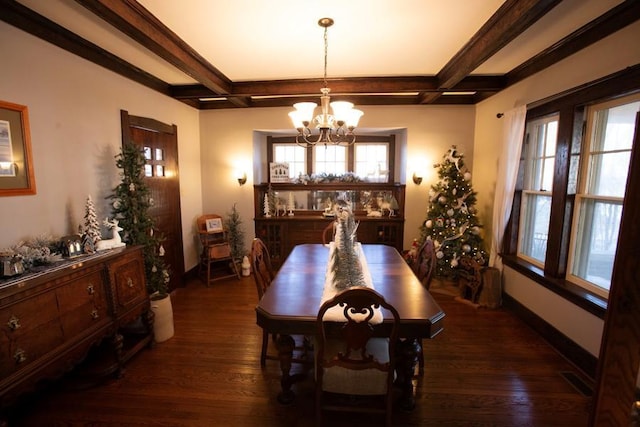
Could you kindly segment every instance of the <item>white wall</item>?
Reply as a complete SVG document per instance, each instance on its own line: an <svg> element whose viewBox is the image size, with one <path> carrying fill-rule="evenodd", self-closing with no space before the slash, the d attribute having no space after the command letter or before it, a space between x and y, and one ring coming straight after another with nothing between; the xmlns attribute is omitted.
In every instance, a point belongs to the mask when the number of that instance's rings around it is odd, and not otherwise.
<svg viewBox="0 0 640 427"><path fill-rule="evenodd" d="M499 154L501 150L502 121L496 118L496 113L504 112L519 105L529 104L620 70L640 62L640 22L636 22L622 30L579 52L551 67L520 82L477 105L474 145L474 185L478 193L478 206L482 220L487 226L487 240L489 240L493 205L493 198ZM510 269L505 275L505 292L552 325L594 355L598 354L603 321L595 321L591 314L581 309L577 309L573 304L551 292L540 290L541 286Z"/></svg>
<svg viewBox="0 0 640 427"><path fill-rule="evenodd" d="M187 237L192 231L191 218L201 211L200 142L198 111L91 63L0 21L0 56L2 60L0 75L0 100L28 106L37 195L0 198L0 248L12 246L23 240L45 234L60 236L77 232L78 225L83 222L86 197L91 194L100 218L110 215L110 209L105 198L119 181L114 157L119 151L121 144L120 110L126 110L133 115L149 117L178 127L178 145L180 169L181 206L185 236L185 267L190 268L197 264L197 251Z"/></svg>
<svg viewBox="0 0 640 427"><path fill-rule="evenodd" d="M287 114L292 108L277 108L210 110L201 112L202 160L203 208L206 213L226 213L236 203L244 223L247 246L254 234L253 184L257 184L253 178L254 166L251 162L267 160L254 155L254 139L259 138L261 133L289 131L290 136L294 133ZM475 106L360 106L364 112L358 132L390 130L406 133L407 164L406 169L406 194L404 247L409 248L413 239L419 235L419 227L426 217L429 185L437 183L437 174L432 164L439 162L451 145L456 145L465 155L466 163L471 169L474 154L473 137L475 114ZM240 187L234 177L234 170L240 166L246 170L249 179L245 186ZM411 177L415 169L422 171L424 179L419 187L412 182Z"/></svg>

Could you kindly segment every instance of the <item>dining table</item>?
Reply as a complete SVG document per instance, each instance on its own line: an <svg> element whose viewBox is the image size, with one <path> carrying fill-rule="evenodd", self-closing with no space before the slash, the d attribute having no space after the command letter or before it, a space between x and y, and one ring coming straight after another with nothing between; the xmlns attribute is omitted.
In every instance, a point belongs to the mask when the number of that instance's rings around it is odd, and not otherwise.
<svg viewBox="0 0 640 427"><path fill-rule="evenodd" d="M316 319L322 300L329 257L329 246L324 244L302 244L294 247L276 274L270 286L256 306L257 324L276 337L281 373L281 390L278 395L278 401L286 405L296 398L291 386L299 379L300 375L290 375L295 343L292 334L313 337L316 333ZM414 409L415 401L412 382L419 353L422 349L423 339L432 339L443 331L445 314L427 289L417 278L405 260L394 247L380 244L362 244L361 246L372 281L371 286L396 308L400 316L398 354L396 362L397 384L402 388L401 407L406 410ZM375 329L382 336L388 332L392 318L388 314Z"/></svg>

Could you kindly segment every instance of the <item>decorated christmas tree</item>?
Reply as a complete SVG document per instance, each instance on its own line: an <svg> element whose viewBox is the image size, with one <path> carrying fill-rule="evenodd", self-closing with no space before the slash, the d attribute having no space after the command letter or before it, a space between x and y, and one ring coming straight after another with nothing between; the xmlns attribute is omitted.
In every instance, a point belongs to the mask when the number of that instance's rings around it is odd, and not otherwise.
<svg viewBox="0 0 640 427"><path fill-rule="evenodd" d="M84 226L80 226L83 244L83 249L85 253L93 253L95 250L97 242L101 240L101 231L100 224L98 220L94 204L90 195L87 198L85 206Z"/></svg>
<svg viewBox="0 0 640 427"><path fill-rule="evenodd" d="M145 158L143 152L135 144L124 144L120 153L116 157L116 166L120 169L121 183L116 187L108 198L112 199L112 215L119 221L119 225L124 231L123 241L129 245L143 245L145 272L149 294L158 293L161 297L167 294L170 270L163 260L164 251L161 237L154 231L154 221L148 212L154 201L150 198L150 191L144 180L144 172Z"/></svg>
<svg viewBox="0 0 640 427"><path fill-rule="evenodd" d="M484 250L481 229L477 216L476 201L476 193L473 189L471 182L471 174L465 167L463 154L457 151L456 146L452 146L445 154L442 161L434 166L438 171L439 181L429 190L429 202L426 220L420 228L420 233L419 245L427 239L433 240L436 252L437 263L435 273L437 277L456 280L460 274L459 265L460 256L470 256L483 266L486 262L487 256Z"/></svg>

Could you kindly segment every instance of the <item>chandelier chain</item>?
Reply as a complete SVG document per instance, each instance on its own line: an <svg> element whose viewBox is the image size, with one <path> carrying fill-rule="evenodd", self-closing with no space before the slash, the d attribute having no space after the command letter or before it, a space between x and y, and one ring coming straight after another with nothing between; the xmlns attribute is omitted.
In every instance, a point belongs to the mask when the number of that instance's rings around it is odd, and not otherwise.
<svg viewBox="0 0 640 427"><path fill-rule="evenodd" d="M327 76L328 50L328 27L325 27L324 30L324 87L326 88L328 87Z"/></svg>

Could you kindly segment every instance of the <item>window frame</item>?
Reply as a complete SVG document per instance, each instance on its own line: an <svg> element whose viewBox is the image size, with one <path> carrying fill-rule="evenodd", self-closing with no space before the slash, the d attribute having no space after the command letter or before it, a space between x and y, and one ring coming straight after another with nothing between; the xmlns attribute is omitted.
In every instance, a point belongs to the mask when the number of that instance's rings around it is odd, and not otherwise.
<svg viewBox="0 0 640 427"><path fill-rule="evenodd" d="M579 189L576 195L575 208L571 229L573 230L570 241L567 276L567 280L607 299L609 291L579 276L573 274L572 269L574 265L576 254L576 246L578 242L578 231L581 225L580 220L580 212L582 208L588 209L588 204L593 203L594 207L598 202L613 205L617 205L623 210L624 195L616 196L597 194L590 190L592 175L591 165L592 156L604 154L602 150L593 150L591 146L594 130L596 112L632 103L638 103L640 99L639 93L595 103L587 108L585 121L584 140L581 153L582 163L580 173L583 178L579 181ZM608 153L627 151L618 149L606 151ZM629 152L630 158L633 147L633 141ZM592 128L588 129L588 124L592 124Z"/></svg>
<svg viewBox="0 0 640 427"><path fill-rule="evenodd" d="M537 200L538 197L547 197L552 201L553 188L542 188L544 181L544 169L548 159L553 159L553 164L555 167L555 151L553 157L547 154L546 135L544 140L544 151L539 155L535 152L537 147L536 143L539 130L544 126L545 136L547 133L549 123L555 122L559 122L559 117L556 113L551 115L529 121L526 127L521 162L523 170L522 193L522 200L520 214L519 234L518 239L517 256L543 269L547 257L540 260L523 251L524 239L531 240L535 240L535 233L524 234L523 230L527 224L530 224L530 217L529 202ZM539 173L535 171L541 162L543 172ZM548 235L549 231L547 228L546 233L545 249L548 243ZM553 145L557 144L557 134Z"/></svg>
<svg viewBox="0 0 640 427"><path fill-rule="evenodd" d="M524 179L522 158L514 195L510 220L506 228L501 254L504 264L524 275L530 279L600 318L604 318L607 306L607 299L566 279L570 246L571 230L576 196L575 181L582 172L580 162L573 161L580 153L584 138L586 118L585 111L587 106L640 92L640 67L631 67L621 71L529 105L526 118L527 123L555 113L559 114L558 132L557 136L550 223L545 266L541 268L517 256L518 236Z"/></svg>
<svg viewBox="0 0 640 427"><path fill-rule="evenodd" d="M395 137L394 133L389 135L358 135L354 144L347 146L347 159L346 170L352 173L355 169L355 165L354 161L355 155L355 146L360 143L384 143L388 144L388 154L389 168L387 181L382 183L393 184L395 179L396 161L395 154L396 152ZM274 155L273 144L295 144L295 136L267 136L267 164L274 162ZM314 149L306 149L306 174L310 175L314 173L313 169L314 165Z"/></svg>

